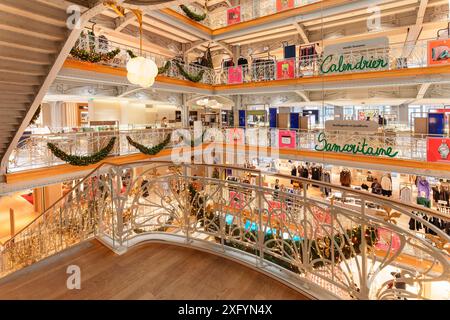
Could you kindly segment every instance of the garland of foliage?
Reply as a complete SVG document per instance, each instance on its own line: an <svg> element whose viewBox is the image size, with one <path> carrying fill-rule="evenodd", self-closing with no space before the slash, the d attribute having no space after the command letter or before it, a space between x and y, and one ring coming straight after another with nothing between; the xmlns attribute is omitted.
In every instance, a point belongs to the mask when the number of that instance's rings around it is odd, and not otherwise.
<svg viewBox="0 0 450 320"><path fill-rule="evenodd" d="M183 67L177 62L176 65L179 71L183 76L183 77L192 82L198 83L201 79L202 80L205 70L201 70L197 75L192 75L185 71Z"/></svg>
<svg viewBox="0 0 450 320"><path fill-rule="evenodd" d="M165 139L164 141L159 144L149 148L132 140L133 139L129 136L126 137L128 141L132 146L136 148L142 153L148 155L156 155L168 145L170 141L171 135L169 134Z"/></svg>
<svg viewBox="0 0 450 320"><path fill-rule="evenodd" d="M34 125L37 120L39 117L41 110L41 105L38 106L40 107L38 107L30 121L29 125Z"/></svg>
<svg viewBox="0 0 450 320"><path fill-rule="evenodd" d="M214 65L213 64L211 51L209 47L208 47L201 60L201 65L208 68L213 69L214 69Z"/></svg>
<svg viewBox="0 0 450 320"><path fill-rule="evenodd" d="M165 74L163 73L167 72L171 65L171 61L167 61L163 67L158 67L158 75L161 74Z"/></svg>
<svg viewBox="0 0 450 320"><path fill-rule="evenodd" d="M304 241L308 252L307 263L312 264L314 268L319 268L332 261L332 247L334 250L334 262L339 263L345 259L349 259L361 253L360 246L362 242L361 236L362 226L357 226L353 228L346 230L345 234L338 234L334 236L335 245L332 242L330 236L323 237L318 239L307 239L297 240L285 239L282 243L283 248L281 248L278 235L272 233L264 235L264 242L266 246L276 252L281 256L287 257L296 255L296 252L303 262L303 243ZM244 241L250 244L255 243L258 238L257 231L249 230L242 228L235 224L229 225L224 226L226 234L231 234L232 239L243 235ZM300 273L299 268L283 259L272 254L264 253L264 259L274 263L293 272ZM251 246L233 241L225 240L224 244L243 251L259 256L259 250ZM211 232L218 232L216 225L220 226L220 216L210 213L206 214L207 230ZM377 233L376 229L372 227L368 227L365 232L366 243L368 248L372 248L377 243ZM204 219L204 214L197 218ZM342 256L338 249L339 247L342 252ZM217 242L221 239L216 237Z"/></svg>
<svg viewBox="0 0 450 320"><path fill-rule="evenodd" d="M65 162L75 166L85 166L97 163L102 160L105 159L112 150L115 144L116 137L112 137L107 145L103 148L97 152L89 156L78 156L70 155L58 148L55 144L51 143L47 143L47 146L54 155Z"/></svg>
<svg viewBox="0 0 450 320"><path fill-rule="evenodd" d="M195 147L201 144L202 144L206 130L204 130L201 136L196 139L191 139L191 147ZM185 136L181 134L180 136L184 142L188 140Z"/></svg>
<svg viewBox="0 0 450 320"><path fill-rule="evenodd" d="M89 51L75 47L73 48L72 48L70 52L71 56L72 56L83 61L85 61L93 63L97 63L103 61L107 61L112 59L120 53L120 49L116 49L112 51L110 51L106 53L97 53L95 50Z"/></svg>
<svg viewBox="0 0 450 320"><path fill-rule="evenodd" d="M180 7L187 16L191 19L198 22L203 21L206 17L207 16L206 12L202 14L201 15L196 13L192 11L185 5L180 5Z"/></svg>
<svg viewBox="0 0 450 320"><path fill-rule="evenodd" d="M171 62L169 61L167 61L163 67L158 67L158 75L161 74L165 73L170 67L171 66ZM136 58L138 56L134 54L133 51L129 50L127 50L127 52L131 59L132 58Z"/></svg>

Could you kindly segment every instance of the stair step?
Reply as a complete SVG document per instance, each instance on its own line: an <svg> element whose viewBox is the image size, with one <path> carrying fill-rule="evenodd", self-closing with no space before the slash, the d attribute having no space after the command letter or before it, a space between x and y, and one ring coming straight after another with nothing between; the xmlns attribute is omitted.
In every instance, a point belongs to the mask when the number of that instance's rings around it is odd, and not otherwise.
<svg viewBox="0 0 450 320"><path fill-rule="evenodd" d="M33 102L34 95L29 95L25 94L19 95L15 94L2 94L0 91L0 95L2 96L2 103L9 104L29 104L32 102Z"/></svg>
<svg viewBox="0 0 450 320"><path fill-rule="evenodd" d="M35 95L38 87L34 86L15 85L9 84L3 84L0 88L0 96L7 95L29 95L27 94Z"/></svg>
<svg viewBox="0 0 450 320"><path fill-rule="evenodd" d="M0 58L11 60L23 63L37 64L42 65L49 65L54 62L54 58L52 55L35 52L18 50L10 47L4 46L0 44Z"/></svg>
<svg viewBox="0 0 450 320"><path fill-rule="evenodd" d="M60 46L60 42L46 40L37 38L33 36L26 35L6 30L2 30L0 33L0 44L17 49L36 52L48 54L53 54L59 51Z"/></svg>
<svg viewBox="0 0 450 320"><path fill-rule="evenodd" d="M3 60L0 60L0 72L10 72L20 74L32 75L39 76L43 76L48 74L48 66L42 65L22 63L16 63L6 60L1 59Z"/></svg>
<svg viewBox="0 0 450 320"><path fill-rule="evenodd" d="M1 72L0 75L0 83L10 84L27 85L40 85L43 81L42 77L29 75L16 74L8 72Z"/></svg>
<svg viewBox="0 0 450 320"><path fill-rule="evenodd" d="M33 20L26 17L22 17L18 18L14 15L10 13L4 12L0 12L0 29L13 31L35 37L55 41L63 41L67 34L67 28L63 27L59 27L49 24L44 23L40 21Z"/></svg>
<svg viewBox="0 0 450 320"><path fill-rule="evenodd" d="M65 10L59 9L39 2L26 0L1 0L0 5L0 10L31 19L38 21L40 21L62 27L66 26L66 20L68 16Z"/></svg>

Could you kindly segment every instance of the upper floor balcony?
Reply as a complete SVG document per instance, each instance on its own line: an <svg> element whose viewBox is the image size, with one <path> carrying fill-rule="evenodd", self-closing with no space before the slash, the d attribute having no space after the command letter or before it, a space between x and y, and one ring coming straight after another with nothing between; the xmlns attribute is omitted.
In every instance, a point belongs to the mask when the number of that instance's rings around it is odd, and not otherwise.
<svg viewBox="0 0 450 320"><path fill-rule="evenodd" d="M138 54L153 59L160 68L160 72L157 81L165 82L164 77L168 78L185 80L179 84L188 87L197 83L209 86L211 90L226 92L237 88L241 85L249 83L266 82L270 86L288 85L290 80L294 81L302 79L332 79L327 77L343 75L363 74L365 79L375 79L381 86L386 83L384 78L389 76L390 72L396 76L406 69L428 68L428 40L421 40L414 44L402 43L393 43L385 45L378 45L362 49L349 49L341 54L328 51L315 51L311 54L303 55L295 58L285 59L267 54L251 58L238 65L217 67L213 69L194 63L187 63L180 58L171 58L153 54L145 51L140 53L137 48L109 41L105 38L85 35L80 38L76 46L78 51L72 51L71 59L86 61L122 69L125 68L130 57ZM112 57L93 60L79 55L80 51L88 55L90 51L105 56L113 52ZM346 80L359 80L352 77ZM410 51L406 56L405 50Z"/></svg>
<svg viewBox="0 0 450 320"><path fill-rule="evenodd" d="M292 0L286 1L276 0L278 1L264 0L257 1L249 0L241 0L238 5L232 6L229 1L217 0L211 1L195 1L182 7L180 6L174 6L171 9L187 17L192 16L196 16L193 20L213 30L226 27L233 24L244 22L271 15L288 10L299 8L315 3L322 2L322 0Z"/></svg>

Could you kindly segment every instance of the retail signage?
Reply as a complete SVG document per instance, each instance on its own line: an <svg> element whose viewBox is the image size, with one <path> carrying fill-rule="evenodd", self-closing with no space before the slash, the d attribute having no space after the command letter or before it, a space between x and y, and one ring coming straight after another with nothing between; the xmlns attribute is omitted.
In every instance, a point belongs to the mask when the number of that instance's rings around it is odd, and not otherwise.
<svg viewBox="0 0 450 320"><path fill-rule="evenodd" d="M234 191L230 191L229 193L230 203L230 207L234 209L241 210L244 208L244 195L241 193Z"/></svg>
<svg viewBox="0 0 450 320"><path fill-rule="evenodd" d="M398 155L398 151L393 151L392 147L387 147L387 148L371 146L367 144L365 138L360 142L356 144L345 144L343 145L335 143L328 142L326 134L323 132L321 132L318 137L318 144L315 145L315 150L322 152L332 152L343 153L360 154L370 156L386 156L392 158L396 157Z"/></svg>
<svg viewBox="0 0 450 320"><path fill-rule="evenodd" d="M447 39L443 40L432 40L428 42L428 66L437 65L449 64L450 62L450 39Z"/></svg>
<svg viewBox="0 0 450 320"><path fill-rule="evenodd" d="M295 76L295 60L293 59L284 59L286 60L277 61L277 78L278 80L283 79L293 79Z"/></svg>
<svg viewBox="0 0 450 320"><path fill-rule="evenodd" d="M276 0L276 8L277 12L283 11L285 10L294 8L295 3L294 0Z"/></svg>
<svg viewBox="0 0 450 320"><path fill-rule="evenodd" d="M229 67L228 70L228 84L239 84L243 83L243 79L242 66L238 66L234 67Z"/></svg>
<svg viewBox="0 0 450 320"><path fill-rule="evenodd" d="M378 129L378 123L374 121L347 120L329 120L325 122L325 131L356 131L361 132L359 131L370 132L376 132Z"/></svg>
<svg viewBox="0 0 450 320"><path fill-rule="evenodd" d="M427 161L430 162L450 162L450 139L446 138L428 138L427 141Z"/></svg>
<svg viewBox="0 0 450 320"><path fill-rule="evenodd" d="M278 139L278 147L281 148L288 148L295 149L296 147L296 131L288 130L279 130Z"/></svg>
<svg viewBox="0 0 450 320"><path fill-rule="evenodd" d="M227 24L230 25L235 24L241 22L241 8L240 6L236 6L227 10Z"/></svg>
<svg viewBox="0 0 450 320"><path fill-rule="evenodd" d="M380 70L386 70L389 66L389 41L387 37L378 38L358 41L332 45L325 47L324 56L320 65L319 69L322 74L331 74L349 72L358 72Z"/></svg>

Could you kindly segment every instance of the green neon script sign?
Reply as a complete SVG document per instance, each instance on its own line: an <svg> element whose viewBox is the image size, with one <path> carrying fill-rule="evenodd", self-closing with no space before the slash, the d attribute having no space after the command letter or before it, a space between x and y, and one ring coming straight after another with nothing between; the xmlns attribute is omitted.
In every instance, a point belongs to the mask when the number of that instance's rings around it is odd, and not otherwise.
<svg viewBox="0 0 450 320"><path fill-rule="evenodd" d="M380 147L375 148L370 146L366 143L365 137L362 142L358 142L358 144L346 144L342 146L335 143L332 144L327 141L325 133L321 132L318 137L318 142L319 144L315 146L315 150L318 151L333 152L344 153L361 154L371 156L386 156L392 158L397 157L398 151L393 152L391 147L384 148Z"/></svg>
<svg viewBox="0 0 450 320"><path fill-rule="evenodd" d="M340 73L349 71L360 70L360 71L386 68L389 63L383 59L379 58L375 59L373 57L369 58L362 56L359 61L355 64L349 63L344 62L344 57L345 56L341 55L337 64L335 63L331 63L334 55L331 54L325 57L321 65L320 64L320 69L321 73L325 74L332 73Z"/></svg>

